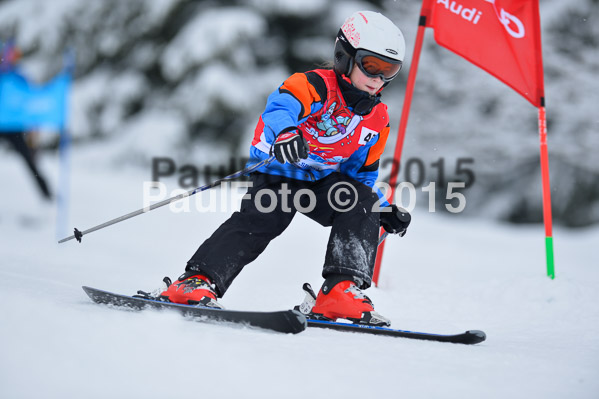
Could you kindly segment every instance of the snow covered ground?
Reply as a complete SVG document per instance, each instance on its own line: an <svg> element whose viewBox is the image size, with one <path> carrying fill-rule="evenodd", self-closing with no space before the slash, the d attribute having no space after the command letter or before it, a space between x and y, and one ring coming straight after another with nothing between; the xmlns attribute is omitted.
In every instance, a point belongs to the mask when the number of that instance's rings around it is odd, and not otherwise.
<svg viewBox="0 0 599 399"><path fill-rule="evenodd" d="M139 313L113 310L93 304L79 287L87 285L122 293L156 288L165 274L176 278L198 245L228 216L230 212L202 212L176 213L163 208L84 237L83 243L56 244L54 207L42 204L22 162L15 154L0 148L0 180L3 186L0 213L0 309L0 398L175 398L179 397L262 398L367 398L371 397L450 398L599 398L599 271L595 249L599 241L599 228L574 230L554 229L557 278L552 282L545 275L543 226L516 226L430 213L419 207L413 213L413 223L406 238L391 237L387 243L380 288L367 290L379 312L391 318L395 328L445 333L476 329L487 331L487 341L475 347L316 330L308 330L295 336L192 322L174 314L146 311ZM321 286L320 270L329 232L299 214L286 233L273 242L262 257L243 271L221 303L232 309L277 310L291 307L302 299L301 284L308 280L315 288ZM72 161L70 226L84 229L142 207L142 181L150 179L150 170L124 166L116 170L95 148L75 148ZM56 186L57 159L46 155L41 165Z"/></svg>

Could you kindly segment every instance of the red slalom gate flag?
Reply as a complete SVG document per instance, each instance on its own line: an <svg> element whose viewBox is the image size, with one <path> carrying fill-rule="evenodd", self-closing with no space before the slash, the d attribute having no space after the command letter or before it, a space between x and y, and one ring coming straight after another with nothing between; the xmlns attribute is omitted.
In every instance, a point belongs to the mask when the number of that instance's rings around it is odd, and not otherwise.
<svg viewBox="0 0 599 399"><path fill-rule="evenodd" d="M539 109L540 154L543 191L543 209L546 239L547 274L551 279L555 278L553 247L551 205L548 159L546 119L545 113L543 71L539 6L539 0L423 0L418 30L406 90L389 183L391 187L390 198L394 197L401 156L424 35L426 27L433 28L437 43L485 70L518 92ZM379 244L373 275L373 282L378 286L385 241Z"/></svg>
<svg viewBox="0 0 599 399"><path fill-rule="evenodd" d="M424 0L423 13L426 17L426 26L433 28L436 43L460 55L469 61L490 73L522 95L536 107L540 107L544 92L540 29L539 4L538 0Z"/></svg>
<svg viewBox="0 0 599 399"><path fill-rule="evenodd" d="M543 70L539 5L539 0L423 0L422 15L425 19L425 26L433 28L435 40L440 45L458 54L493 75L519 93L539 109L540 156L543 193L543 210L546 238L547 275L551 278L555 278L553 247L551 203L544 91Z"/></svg>

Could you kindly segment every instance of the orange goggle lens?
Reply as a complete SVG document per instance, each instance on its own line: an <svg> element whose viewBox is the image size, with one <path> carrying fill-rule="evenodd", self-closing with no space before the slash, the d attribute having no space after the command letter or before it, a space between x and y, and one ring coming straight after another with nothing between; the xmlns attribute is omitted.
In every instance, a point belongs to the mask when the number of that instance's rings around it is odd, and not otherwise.
<svg viewBox="0 0 599 399"><path fill-rule="evenodd" d="M388 81L394 78L400 70L402 66L401 61L389 61L375 55L364 55L356 54L356 62L360 69L369 77L381 77L384 81Z"/></svg>

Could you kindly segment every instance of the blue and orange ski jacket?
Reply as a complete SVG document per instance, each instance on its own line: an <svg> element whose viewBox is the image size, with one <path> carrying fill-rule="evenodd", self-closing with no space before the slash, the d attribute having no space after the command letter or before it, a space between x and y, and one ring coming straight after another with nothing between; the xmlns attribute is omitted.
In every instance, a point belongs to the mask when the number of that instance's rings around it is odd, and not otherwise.
<svg viewBox="0 0 599 399"><path fill-rule="evenodd" d="M266 107L257 124L250 152L249 166L270 157L271 147L280 133L297 129L309 144L309 157L294 164L273 162L257 170L262 173L280 175L299 180L319 180L334 172L340 172L372 188L378 193L382 206L389 205L380 190L374 186L378 175L379 160L384 150L389 133L389 118L386 105L378 102L367 115L357 115L345 102L334 70L318 69L304 73L297 73L291 76L275 91L268 98Z"/></svg>

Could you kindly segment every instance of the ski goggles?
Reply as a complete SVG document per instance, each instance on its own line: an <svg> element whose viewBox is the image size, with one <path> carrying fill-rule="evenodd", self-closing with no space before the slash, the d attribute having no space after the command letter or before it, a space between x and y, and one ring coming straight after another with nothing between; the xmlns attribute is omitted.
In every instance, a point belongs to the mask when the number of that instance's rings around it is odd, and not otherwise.
<svg viewBox="0 0 599 399"><path fill-rule="evenodd" d="M402 61L392 59L372 52L367 50L358 49L354 58L356 64L365 75L371 78L380 77L385 83L390 81L400 72L402 65Z"/></svg>

